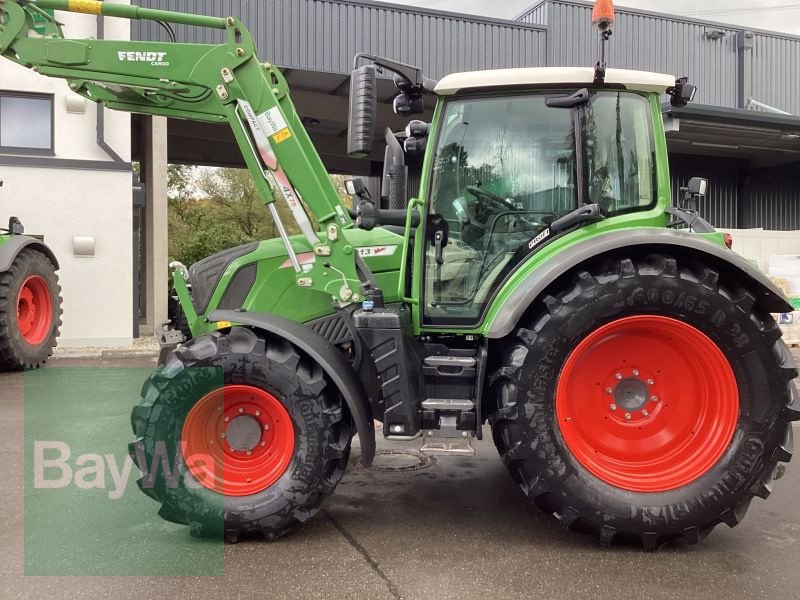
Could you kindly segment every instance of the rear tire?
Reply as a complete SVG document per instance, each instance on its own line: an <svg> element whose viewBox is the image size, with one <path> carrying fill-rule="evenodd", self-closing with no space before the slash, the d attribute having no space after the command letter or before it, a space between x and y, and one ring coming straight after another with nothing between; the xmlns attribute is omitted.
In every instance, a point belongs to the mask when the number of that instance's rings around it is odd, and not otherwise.
<svg viewBox="0 0 800 600"><path fill-rule="evenodd" d="M60 287L53 263L42 253L29 249L23 249L14 260L8 271L0 273L0 371L31 369L41 367L52 354L59 333L61 312Z"/></svg>
<svg viewBox="0 0 800 600"><path fill-rule="evenodd" d="M258 337L252 330L235 327L227 334L219 332L201 336L178 348L144 385L140 404L132 410L132 425L136 440L128 446L131 455L143 474L138 483L141 490L161 504L159 515L169 521L190 525L192 536L222 536L232 544L248 534L258 534L272 542L315 514L324 498L332 492L346 469L352 434L352 422L336 389L319 366L283 339ZM247 421L239 436L256 420L263 424L255 428L256 443L215 459L224 461L224 469L216 469L216 480L191 465L194 459L183 456L186 448L200 448L213 441L230 451L234 448L232 425L240 411L234 409L231 422L227 416L233 395L229 391L247 388L269 400L262 410L242 409ZM149 473L148 467L166 451L169 466L179 462L182 482L177 484L164 475L163 465ZM202 404L215 394L224 382L225 398L219 413L203 411ZM282 464L256 459L258 451L285 453ZM291 423L278 424L282 414L290 417ZM261 434L265 449L258 440L258 430L270 430ZM212 457L215 446L206 446Z"/></svg>
<svg viewBox="0 0 800 600"><path fill-rule="evenodd" d="M604 543L636 539L649 551L670 540L681 538L695 544L721 522L733 527L741 521L753 497L768 497L780 463L790 461L792 450L792 420L800 419L800 401L793 382L798 370L772 317L760 308L750 292L701 263L655 254L638 260L618 256L597 262L558 285L528 312L516 334L506 340L489 385L498 409L492 419L494 441L514 480L540 508L555 515L570 530L594 533ZM673 400L673 408L709 406L710 412L700 420L709 425L708 443L695 450L686 450L686 430L669 440L685 452L674 451L672 464L653 460L651 473L639 454L664 441L656 435L633 441L641 450L631 452L624 436L613 437L631 427L633 437L647 433L647 419L657 417L655 407ZM633 322L641 315L652 315L657 323L681 322L690 336L673 339L676 361L671 367L659 353L643 351L644 344L605 345L577 371L568 369L598 331ZM724 371L730 367L734 404L730 431L718 431L725 421L724 388L705 387L703 382ZM649 380L635 381L632 374L638 375L640 370L663 368L659 372L668 391L654 402L647 393L638 405L639 387L646 391ZM705 356L695 356L689 338L696 335L712 344ZM632 390L630 409L613 403L629 401L618 393L615 380L621 380ZM660 436L684 424L668 421ZM592 364L619 365L601 373ZM718 349L723 363L713 364L711 356ZM680 371L681 355L687 358L688 369ZM659 418L674 419L675 413L662 411ZM583 437L573 435L578 424L584 426ZM564 390L582 391L565 399ZM715 449L719 457L708 463Z"/></svg>

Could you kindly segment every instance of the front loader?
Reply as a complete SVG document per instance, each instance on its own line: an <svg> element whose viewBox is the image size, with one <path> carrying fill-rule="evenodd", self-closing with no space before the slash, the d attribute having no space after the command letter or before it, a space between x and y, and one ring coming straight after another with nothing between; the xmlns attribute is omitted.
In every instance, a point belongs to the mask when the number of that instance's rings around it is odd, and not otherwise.
<svg viewBox="0 0 800 600"><path fill-rule="evenodd" d="M433 122L411 121L406 132L388 132L383 194L373 199L359 180L348 183L354 210L342 204L293 106L285 79L276 65L258 62L252 37L238 19L200 16L83 0L1 0L0 53L45 75L67 79L73 91L113 109L230 125L262 199L276 222L279 238L233 248L186 268L174 265L175 322L160 333L166 352L131 415L135 438L129 449L143 473L138 485L161 505L160 516L190 526L193 535L223 535L232 542L252 533L274 540L313 515L344 474L353 436L358 434L363 465L375 457L375 419L388 439L422 444L422 451L469 456L487 421L502 460L525 495L571 530L592 532L605 544L633 538L650 550L674 538L696 543L720 523L736 526L755 496L766 498L792 452L792 421L800 418L795 364L770 313L791 310L770 280L730 250L724 237L698 216L692 205L703 198L705 181L692 180L679 207L672 207L661 98L683 105L693 98L694 86L666 75L606 68L604 54L594 68L518 69L454 74L434 83L412 66L359 54L351 83L350 153L367 155L375 137L377 75L395 74L398 114L418 115L428 97L437 99ZM226 33L222 45L68 39L42 8L216 28ZM405 154L424 154L420 197L407 200ZM612 4L598 1L593 15L605 48L614 19ZM302 234L288 236L274 202L286 203ZM158 467L164 463L180 465L180 482ZM47 19L43 34L33 30L33 16Z"/></svg>

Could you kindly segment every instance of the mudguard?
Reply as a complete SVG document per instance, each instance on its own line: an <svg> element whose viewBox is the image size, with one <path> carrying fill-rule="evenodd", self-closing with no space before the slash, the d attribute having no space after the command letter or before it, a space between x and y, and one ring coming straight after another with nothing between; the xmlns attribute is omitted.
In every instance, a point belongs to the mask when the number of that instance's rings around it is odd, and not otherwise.
<svg viewBox="0 0 800 600"><path fill-rule="evenodd" d="M539 267L521 284L514 290L497 316L488 327L486 337L495 339L504 337L512 332L524 313L534 300L562 275L577 267L582 263L606 253L620 249L632 252L667 250L697 257L737 277L740 282L749 286L756 297L758 303L770 312L777 313L791 312L793 308L778 288L763 272L732 250L715 244L695 234L677 230L659 229L623 229L600 235L580 242L557 255Z"/></svg>
<svg viewBox="0 0 800 600"><path fill-rule="evenodd" d="M40 240L32 237L21 235L14 235L5 244L0 247L0 272L8 271L16 257L24 248L29 247L44 254L53 264L56 270L60 268L59 264L54 254L47 245Z"/></svg>
<svg viewBox="0 0 800 600"><path fill-rule="evenodd" d="M373 461L376 445L371 406L363 387L352 368L343 355L322 336L305 325L274 315L222 310L217 310L208 315L211 322L228 322L252 327L282 337L303 351L318 363L337 387L344 398L356 425L361 447L361 463L368 467Z"/></svg>

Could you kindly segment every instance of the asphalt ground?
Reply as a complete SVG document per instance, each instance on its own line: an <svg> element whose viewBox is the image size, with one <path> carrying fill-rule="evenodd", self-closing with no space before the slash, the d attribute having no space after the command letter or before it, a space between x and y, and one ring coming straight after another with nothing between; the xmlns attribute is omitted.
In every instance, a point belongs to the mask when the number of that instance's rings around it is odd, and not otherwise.
<svg viewBox="0 0 800 600"><path fill-rule="evenodd" d="M143 377L154 364L150 359L114 360L59 360L32 379L19 374L0 375L0 478L0 598L124 598L201 597L397 599L544 598L800 598L800 467L791 464L768 501L755 500L744 522L733 530L721 525L698 547L677 543L648 554L633 546L600 547L592 538L565 531L556 520L530 505L509 477L489 439L477 443L475 458L439 457L423 468L401 472L365 469L356 465L359 449L354 447L348 472L321 512L287 537L271 545L251 539L232 546L190 538L187 528L164 522L156 516L157 505L131 484L117 501L109 499L109 489L31 490L31 443L36 439L67 440L77 452L113 453L123 458L129 437L128 414ZM413 456L383 455L380 464L391 469L419 464ZM417 450L416 446L379 442L380 451ZM45 400L36 395L44 390L53 390Z"/></svg>

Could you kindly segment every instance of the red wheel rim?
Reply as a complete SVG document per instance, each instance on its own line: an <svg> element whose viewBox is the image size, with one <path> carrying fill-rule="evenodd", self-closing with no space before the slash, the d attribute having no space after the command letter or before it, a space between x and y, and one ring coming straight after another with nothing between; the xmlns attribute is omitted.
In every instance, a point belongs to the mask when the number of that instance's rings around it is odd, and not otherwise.
<svg viewBox="0 0 800 600"><path fill-rule="evenodd" d="M210 392L197 402L187 416L182 429L182 451L188 469L202 486L228 496L244 496L257 493L271 486L285 473L294 453L294 429L290 415L277 398L262 389L245 385L230 385Z"/></svg>
<svg viewBox="0 0 800 600"><path fill-rule="evenodd" d="M46 282L42 277L34 275L24 281L20 289L17 301L17 322L18 328L23 338L27 343L35 346L40 344L46 340L50 333L53 318L52 313L52 302L50 292Z"/></svg>
<svg viewBox="0 0 800 600"><path fill-rule="evenodd" d="M714 342L694 327L671 318L645 315L628 317L611 322L588 335L571 353L560 375L556 395L556 412L560 431L569 450L588 471L610 485L630 491L655 493L676 489L700 478L716 464L729 446L738 423L739 399L735 376L726 358Z"/></svg>

